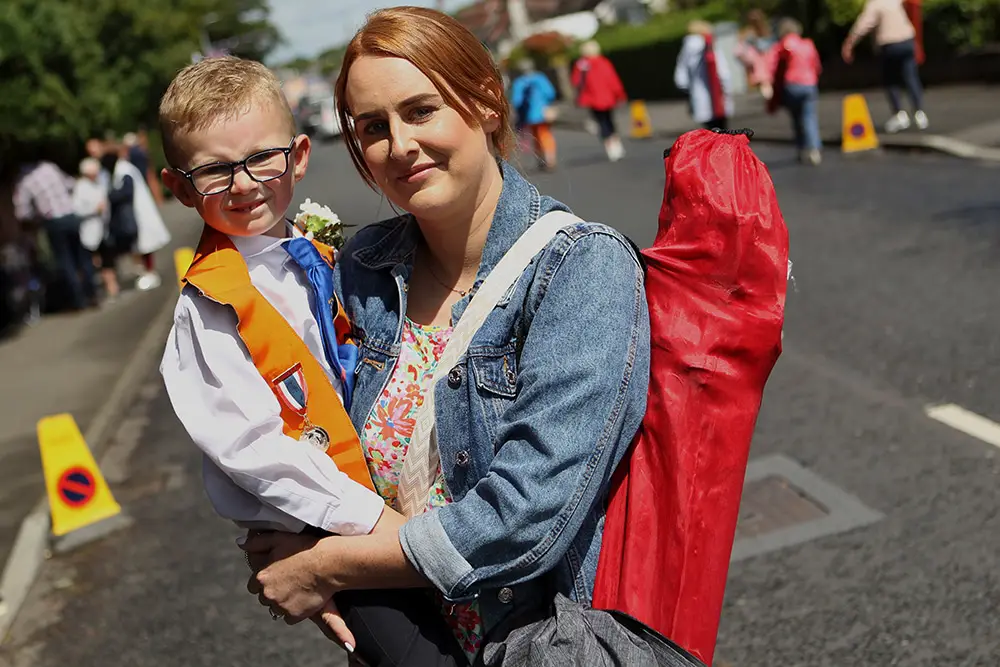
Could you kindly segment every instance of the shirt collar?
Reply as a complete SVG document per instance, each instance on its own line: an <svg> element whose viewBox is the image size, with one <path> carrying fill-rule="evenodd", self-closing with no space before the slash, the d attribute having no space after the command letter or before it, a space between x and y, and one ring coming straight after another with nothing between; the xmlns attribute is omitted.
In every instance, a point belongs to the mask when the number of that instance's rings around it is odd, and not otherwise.
<svg viewBox="0 0 1000 667"><path fill-rule="evenodd" d="M256 258L276 249L292 238L303 236L299 229L286 220L285 224L287 236L283 238L275 238L270 236L262 235L245 237L241 236L229 235L230 240L244 259Z"/></svg>

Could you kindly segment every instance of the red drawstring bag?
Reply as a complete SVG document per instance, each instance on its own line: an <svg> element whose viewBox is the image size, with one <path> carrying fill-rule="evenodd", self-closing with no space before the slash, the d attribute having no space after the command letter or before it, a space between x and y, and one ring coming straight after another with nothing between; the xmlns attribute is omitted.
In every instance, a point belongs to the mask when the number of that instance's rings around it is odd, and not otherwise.
<svg viewBox="0 0 1000 667"><path fill-rule="evenodd" d="M651 373L647 412L638 435L613 480L594 595L594 607L628 613L679 644L710 665L712 661L752 435L766 381L780 353L788 262L788 236L768 171L751 151L747 135L698 130L681 136L665 158L666 182L654 247L642 252L647 264L646 288L651 320Z"/></svg>

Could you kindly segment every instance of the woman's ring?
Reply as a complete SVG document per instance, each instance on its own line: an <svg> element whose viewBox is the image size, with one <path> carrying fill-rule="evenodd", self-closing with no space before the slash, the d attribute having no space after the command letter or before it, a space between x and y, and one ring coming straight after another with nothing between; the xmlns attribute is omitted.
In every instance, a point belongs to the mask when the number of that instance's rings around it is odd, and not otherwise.
<svg viewBox="0 0 1000 667"><path fill-rule="evenodd" d="M274 611L274 609L269 609L270 614L272 619L276 621L282 618L282 614L280 614Z"/></svg>

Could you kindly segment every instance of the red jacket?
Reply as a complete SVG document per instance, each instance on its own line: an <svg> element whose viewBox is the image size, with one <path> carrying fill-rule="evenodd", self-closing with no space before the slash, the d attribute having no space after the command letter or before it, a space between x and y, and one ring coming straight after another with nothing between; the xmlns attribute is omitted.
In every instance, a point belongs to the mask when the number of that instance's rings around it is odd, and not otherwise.
<svg viewBox="0 0 1000 667"><path fill-rule="evenodd" d="M772 47L767 56L771 70L772 80L777 86L779 83L812 86L817 86L822 69L820 57L812 40L793 34L784 37Z"/></svg>
<svg viewBox="0 0 1000 667"><path fill-rule="evenodd" d="M606 57L598 55L591 57L582 57L575 63L572 75L572 84L577 92L577 105L583 107L599 111L607 111L628 100L623 85L612 64Z"/></svg>

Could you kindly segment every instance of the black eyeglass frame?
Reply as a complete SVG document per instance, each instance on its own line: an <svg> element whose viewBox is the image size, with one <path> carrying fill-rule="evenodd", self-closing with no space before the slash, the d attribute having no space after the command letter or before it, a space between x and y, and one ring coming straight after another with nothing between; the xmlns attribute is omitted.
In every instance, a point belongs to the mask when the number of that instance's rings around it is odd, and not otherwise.
<svg viewBox="0 0 1000 667"><path fill-rule="evenodd" d="M219 161L197 166L189 171L185 171L175 167L170 167L176 172L186 178L197 193L202 196L213 196L227 192L232 188L238 168L242 167L243 171L255 182L264 183L278 179L286 174L290 166L290 155L294 148L295 141L299 138L297 134L291 141L287 147L279 147L264 149L246 157L242 160L231 162ZM194 175L202 169L225 166L230 168L229 184L224 188L210 193L203 193L194 182ZM285 161L285 168L281 173L271 177L262 179L255 176L246 164L255 158L267 153L271 153L279 150L283 154Z"/></svg>

